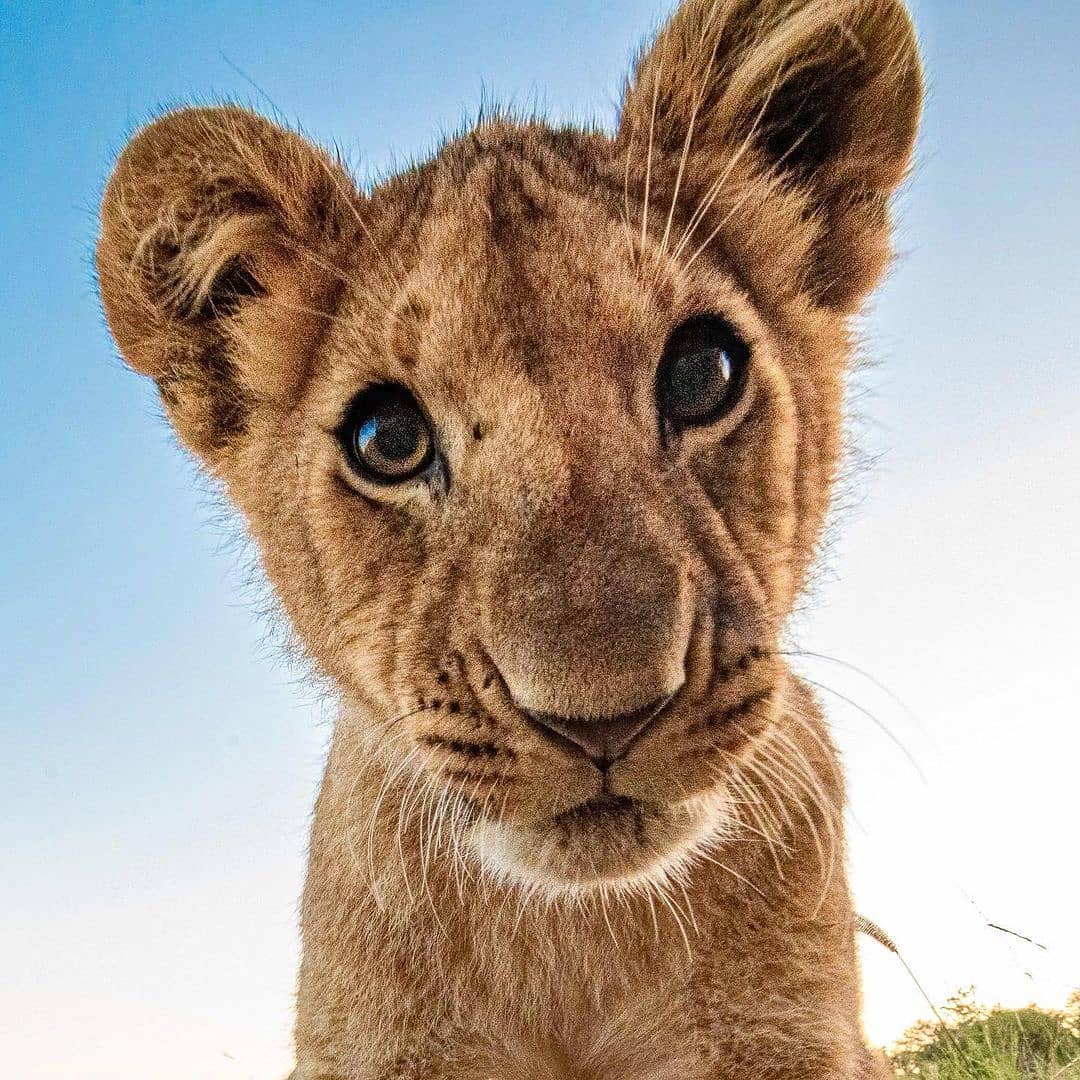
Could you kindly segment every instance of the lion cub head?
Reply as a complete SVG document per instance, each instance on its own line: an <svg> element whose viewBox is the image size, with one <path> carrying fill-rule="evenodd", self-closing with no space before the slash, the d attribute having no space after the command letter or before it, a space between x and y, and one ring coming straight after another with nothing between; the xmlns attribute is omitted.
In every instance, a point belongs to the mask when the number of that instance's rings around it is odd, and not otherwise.
<svg viewBox="0 0 1080 1080"><path fill-rule="evenodd" d="M723 830L731 766L783 718L784 672L775 643L814 553L838 456L848 319L880 277L888 257L888 198L908 167L922 90L912 25L897 0L687 0L635 67L615 134L493 119L445 145L434 158L362 193L338 162L297 135L239 108L190 109L166 115L136 134L105 193L97 258L106 316L129 364L154 379L178 434L221 481L248 521L268 574L308 652L335 681L381 770L421 773L466 825L472 854L494 872L553 892L654 879L677 869Z"/></svg>

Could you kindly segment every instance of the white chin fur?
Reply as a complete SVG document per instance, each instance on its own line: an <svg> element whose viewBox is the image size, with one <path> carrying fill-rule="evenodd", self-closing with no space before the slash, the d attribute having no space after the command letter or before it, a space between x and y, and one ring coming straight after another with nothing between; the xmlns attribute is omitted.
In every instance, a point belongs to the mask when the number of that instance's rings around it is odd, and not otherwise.
<svg viewBox="0 0 1080 1080"><path fill-rule="evenodd" d="M607 845L608 849L597 855L595 839L588 828L581 831L577 848L555 824L520 824L483 820L475 823L469 831L468 846L485 873L504 886L517 886L530 896L549 899L580 898L596 892L643 892L672 881L685 883L698 858L731 833L732 815L725 795L714 793L651 813L644 830L645 844L628 842L625 827L618 843Z"/></svg>

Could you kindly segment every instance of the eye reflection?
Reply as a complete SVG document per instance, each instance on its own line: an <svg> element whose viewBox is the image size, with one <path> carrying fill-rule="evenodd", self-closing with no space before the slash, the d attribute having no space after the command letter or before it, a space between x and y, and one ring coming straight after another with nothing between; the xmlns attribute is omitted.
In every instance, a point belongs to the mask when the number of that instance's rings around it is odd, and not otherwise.
<svg viewBox="0 0 1080 1080"><path fill-rule="evenodd" d="M663 422L676 428L708 424L720 419L737 405L745 389L750 349L730 324L722 317L709 315L696 317L680 325L668 340L657 376L657 404Z"/></svg>
<svg viewBox="0 0 1080 1080"><path fill-rule="evenodd" d="M397 385L379 385L363 391L351 408L341 431L340 436L354 466L362 477L377 483L390 484L401 483L416 477L431 465L435 452L435 440L430 426L419 405L408 391Z"/></svg>

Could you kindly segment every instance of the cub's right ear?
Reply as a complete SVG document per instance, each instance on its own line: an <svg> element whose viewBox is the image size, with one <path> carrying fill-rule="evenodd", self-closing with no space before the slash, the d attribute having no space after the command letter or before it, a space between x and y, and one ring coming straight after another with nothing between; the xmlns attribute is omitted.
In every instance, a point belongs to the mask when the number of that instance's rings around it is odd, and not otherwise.
<svg viewBox="0 0 1080 1080"><path fill-rule="evenodd" d="M303 138L243 109L223 107L182 110L166 115L138 132L121 156L104 194L96 258L102 301L112 333L130 367L155 379L172 421L185 444L211 462L246 430L252 409L262 401L286 405L299 392L314 348L330 319L355 234L362 197L340 165Z"/></svg>

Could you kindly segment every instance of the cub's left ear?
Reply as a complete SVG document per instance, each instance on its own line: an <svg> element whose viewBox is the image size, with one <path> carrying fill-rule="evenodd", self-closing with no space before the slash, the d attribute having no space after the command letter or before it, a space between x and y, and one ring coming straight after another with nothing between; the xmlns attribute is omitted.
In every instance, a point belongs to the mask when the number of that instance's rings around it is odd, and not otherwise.
<svg viewBox="0 0 1080 1080"><path fill-rule="evenodd" d="M643 156L647 142L668 164L654 175L654 184L671 186L672 162L683 162L682 192L706 193L737 165L758 170L764 180L777 178L800 195L817 228L803 271L807 288L818 303L847 312L855 309L881 276L889 256L889 196L907 174L921 112L922 80L915 30L901 0L685 0L639 61L625 96L618 140Z"/></svg>

